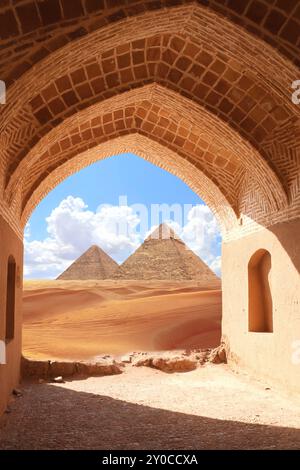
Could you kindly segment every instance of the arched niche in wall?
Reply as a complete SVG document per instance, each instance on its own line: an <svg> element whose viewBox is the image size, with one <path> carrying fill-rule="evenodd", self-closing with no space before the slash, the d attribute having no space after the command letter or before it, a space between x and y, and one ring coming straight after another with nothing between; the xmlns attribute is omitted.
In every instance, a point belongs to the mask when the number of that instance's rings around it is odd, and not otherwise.
<svg viewBox="0 0 300 470"><path fill-rule="evenodd" d="M15 260L13 256L9 256L8 260L7 269L7 283L6 306L6 332L5 336L6 342L10 341L14 338L15 322L15 300L16 278L16 264Z"/></svg>
<svg viewBox="0 0 300 470"><path fill-rule="evenodd" d="M264 249L260 249L252 255L248 265L248 297L249 301L248 310L248 324L250 332L273 332L273 309L272 294L270 285L271 259L270 253Z"/></svg>

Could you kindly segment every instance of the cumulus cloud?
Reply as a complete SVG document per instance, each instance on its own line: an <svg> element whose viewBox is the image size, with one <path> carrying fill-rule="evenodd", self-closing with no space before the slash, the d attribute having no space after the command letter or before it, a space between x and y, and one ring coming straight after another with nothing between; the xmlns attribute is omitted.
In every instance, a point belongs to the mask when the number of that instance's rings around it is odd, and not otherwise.
<svg viewBox="0 0 300 470"><path fill-rule="evenodd" d="M140 233L140 228L142 224L141 215L133 207L123 204L117 206L107 205L100 205L96 211L91 211L82 199L69 196L56 207L46 219L48 236L42 240L31 240L30 225L26 226L24 239L25 251L25 264L24 273L27 278L54 278L63 271L79 256L94 243L98 245L119 263L123 262L131 253L135 251L142 242L145 235ZM191 208L187 215L187 223L182 226L177 222L167 221L189 247L195 251L216 273L220 274L220 236L216 220L207 206L199 205Z"/></svg>
<svg viewBox="0 0 300 470"><path fill-rule="evenodd" d="M55 277L64 270L79 256L93 244L97 244L119 263L125 259L138 247L141 242L140 236L134 231L140 220L129 206L109 206L101 207L96 212L90 211L82 199L69 196L56 207L46 219L48 236L43 241L29 240L29 234L30 226L26 228L25 245L25 276L32 278L47 278Z"/></svg>
<svg viewBox="0 0 300 470"><path fill-rule="evenodd" d="M222 274L221 273L221 255L217 256L213 259L211 261L209 264L211 269L218 275Z"/></svg>
<svg viewBox="0 0 300 470"><path fill-rule="evenodd" d="M182 228L181 237L184 242L216 272L219 276L221 272L221 259L220 255L221 243L221 237L219 227L216 219L208 206L202 205L195 206L189 211L187 219L188 219L187 224Z"/></svg>

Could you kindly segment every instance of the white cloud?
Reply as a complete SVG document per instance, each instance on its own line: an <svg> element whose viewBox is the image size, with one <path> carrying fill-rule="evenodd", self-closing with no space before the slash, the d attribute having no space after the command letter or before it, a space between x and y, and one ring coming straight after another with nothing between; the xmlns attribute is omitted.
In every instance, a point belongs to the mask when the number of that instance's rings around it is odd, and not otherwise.
<svg viewBox="0 0 300 470"><path fill-rule="evenodd" d="M182 240L201 258L206 262L217 275L220 275L221 261L220 251L221 247L221 237L219 227L216 219L208 206L202 205L197 205L190 210L187 217L188 221L182 230L181 235Z"/></svg>
<svg viewBox="0 0 300 470"><path fill-rule="evenodd" d="M30 233L30 224L26 226L24 239L25 251L25 268L24 273L27 278L54 278L63 271L79 256L93 244L97 244L118 262L123 262L143 241L138 230L141 221L134 209L126 205L115 206L107 205L102 205L94 212L89 209L82 199L68 196L51 213L46 219L48 236L43 241L31 240ZM189 210L186 224L182 227L178 222L167 221L188 246L192 249L218 274L220 273L220 236L216 220L207 206L199 205Z"/></svg>
<svg viewBox="0 0 300 470"><path fill-rule="evenodd" d="M221 256L217 256L209 263L210 267L216 274L220 276L221 274Z"/></svg>
<svg viewBox="0 0 300 470"><path fill-rule="evenodd" d="M140 221L129 206L114 206L102 207L96 212L90 211L82 199L70 196L65 199L54 209L46 220L48 237L41 241L34 240L30 242L28 235L28 227L25 239L25 276L29 278L47 278L55 277L64 270L79 256L93 244L97 244L118 262L122 262L138 247L141 242L139 235L134 230Z"/></svg>

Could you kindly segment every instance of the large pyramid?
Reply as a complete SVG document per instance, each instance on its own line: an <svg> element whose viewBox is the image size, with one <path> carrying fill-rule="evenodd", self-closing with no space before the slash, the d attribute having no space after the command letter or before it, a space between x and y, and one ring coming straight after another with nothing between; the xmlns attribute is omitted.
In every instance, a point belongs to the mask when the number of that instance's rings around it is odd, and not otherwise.
<svg viewBox="0 0 300 470"><path fill-rule="evenodd" d="M68 267L57 279L60 280L83 280L96 279L100 280L112 278L113 273L118 269L119 265L99 247L97 245L93 245Z"/></svg>
<svg viewBox="0 0 300 470"><path fill-rule="evenodd" d="M220 280L206 264L190 249L183 242L167 224L162 223L144 242L119 268L113 275L113 279L156 280L189 280L198 281L199 285L209 288L220 289Z"/></svg>

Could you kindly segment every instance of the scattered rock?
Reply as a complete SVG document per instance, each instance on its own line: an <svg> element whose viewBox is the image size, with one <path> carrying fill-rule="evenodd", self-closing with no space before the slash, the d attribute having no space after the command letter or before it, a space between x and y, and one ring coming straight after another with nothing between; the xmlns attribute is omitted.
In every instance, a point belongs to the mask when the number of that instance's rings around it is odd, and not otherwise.
<svg viewBox="0 0 300 470"><path fill-rule="evenodd" d="M189 357L184 357L177 356L169 358L167 357L162 357L154 358L152 362L152 367L156 368L165 372L186 372L194 370L197 368L197 361Z"/></svg>
<svg viewBox="0 0 300 470"><path fill-rule="evenodd" d="M18 397L21 397L23 395L21 391L22 390L17 389L13 389L13 393L12 391L13 395L14 395Z"/></svg>
<svg viewBox="0 0 300 470"><path fill-rule="evenodd" d="M50 363L48 374L50 377L65 376L73 376L76 371L76 366L74 362L65 362L67 361L61 362L55 361Z"/></svg>
<svg viewBox="0 0 300 470"><path fill-rule="evenodd" d="M102 360L104 361L99 361L95 363L79 362L76 363L76 372L81 375L94 376L99 376L112 375L121 374L122 370L120 366L113 360Z"/></svg>
<svg viewBox="0 0 300 470"><path fill-rule="evenodd" d="M10 407L9 406L5 409L5 413L7 414L10 414L12 412Z"/></svg>
<svg viewBox="0 0 300 470"><path fill-rule="evenodd" d="M57 376L59 377L54 377L53 380L54 383L65 383L62 376Z"/></svg>
<svg viewBox="0 0 300 470"><path fill-rule="evenodd" d="M203 349L205 350L200 350L195 354L195 358L198 360L200 365L202 365L209 361L209 357L211 353L211 349Z"/></svg>
<svg viewBox="0 0 300 470"><path fill-rule="evenodd" d="M155 356L141 357L134 361L133 365L137 367L143 366L156 368L165 372L185 372L193 370L197 368L197 361L195 358L187 356L180 356L178 355L174 356L165 354L167 355Z"/></svg>
<svg viewBox="0 0 300 470"><path fill-rule="evenodd" d="M133 365L136 367L146 366L148 367L152 367L152 362L153 358L151 357L139 357L133 361Z"/></svg>
<svg viewBox="0 0 300 470"><path fill-rule="evenodd" d="M227 363L227 356L226 349L224 345L222 345L219 347L218 354L220 359L222 363Z"/></svg>
<svg viewBox="0 0 300 470"><path fill-rule="evenodd" d="M101 359L96 362L82 362L36 361L30 360L23 358L22 361L22 378L29 378L38 377L39 383L42 383L50 378L65 377L72 377L77 375L96 376L100 376L120 374L122 373L122 369L120 365L115 362L109 355L107 359Z"/></svg>
<svg viewBox="0 0 300 470"><path fill-rule="evenodd" d="M41 378L39 378L38 381L39 384L41 384L45 383L45 380Z"/></svg>
<svg viewBox="0 0 300 470"><path fill-rule="evenodd" d="M153 367L168 372L182 372L194 370L199 365L203 365L208 362L218 364L227 362L225 345L222 343L220 346L212 350L208 348L204 349L200 349L171 352L171 351L153 354L145 353L145 356L141 353L135 355L132 360L133 365L137 367L144 366Z"/></svg>
<svg viewBox="0 0 300 470"><path fill-rule="evenodd" d="M121 362L126 363L131 363L132 361L132 359L134 355L132 354L128 354L121 357Z"/></svg>
<svg viewBox="0 0 300 470"><path fill-rule="evenodd" d="M216 364L225 363L227 363L227 359L225 346L222 343L221 345L211 351L208 358L209 362Z"/></svg>
<svg viewBox="0 0 300 470"><path fill-rule="evenodd" d="M21 371L22 377L34 377L47 378L48 376L51 361L46 361L30 360L23 357L22 356L21 365Z"/></svg>
<svg viewBox="0 0 300 470"><path fill-rule="evenodd" d="M121 374L124 370L125 364L130 363L136 367L144 366L151 367L167 372L185 372L195 370L198 365L202 365L208 362L218 364L227 362L225 345L223 343L215 349L201 349L177 351L160 352L153 354L145 352L134 352L123 355L117 362L109 355L98 356L94 362L86 362L80 361L76 362L44 361L32 361L22 357L22 377L38 377L39 383L42 383L48 379L56 379L59 377L71 377L79 375L90 376L100 376Z"/></svg>

